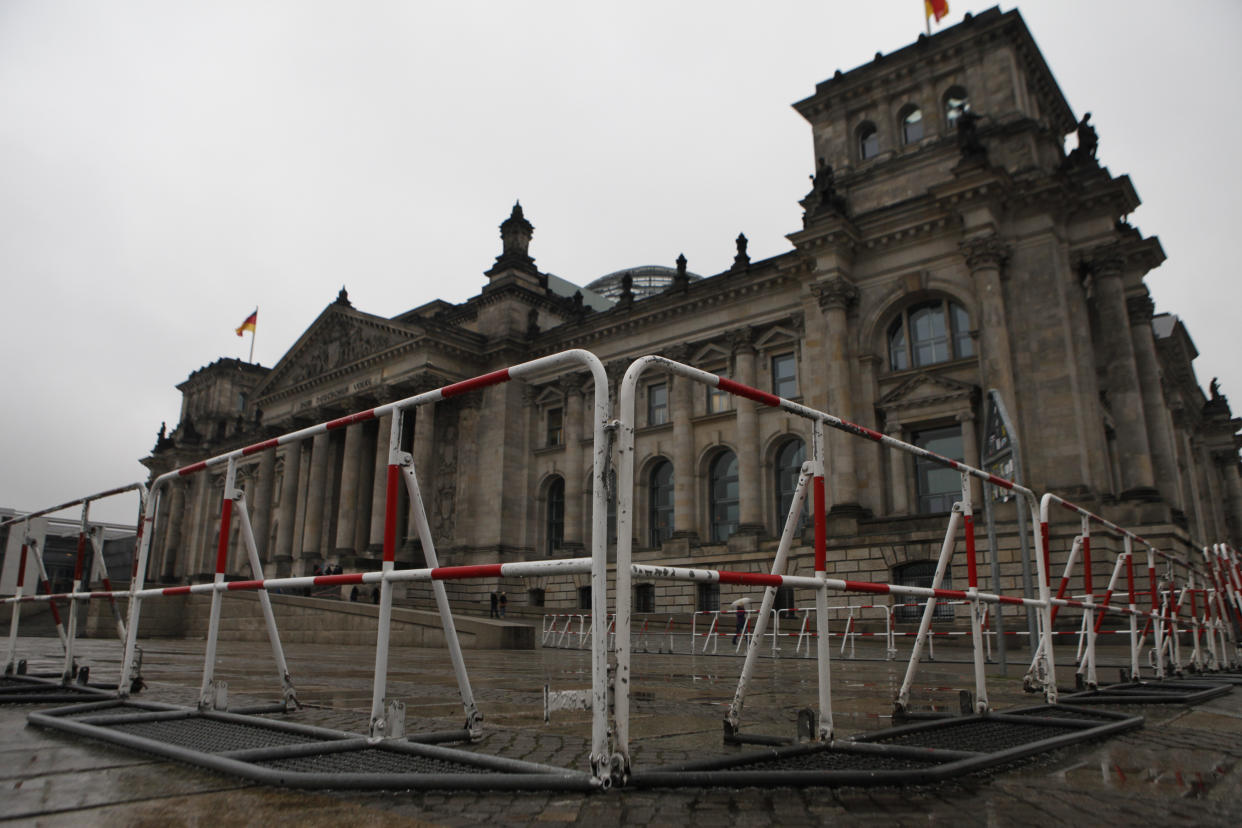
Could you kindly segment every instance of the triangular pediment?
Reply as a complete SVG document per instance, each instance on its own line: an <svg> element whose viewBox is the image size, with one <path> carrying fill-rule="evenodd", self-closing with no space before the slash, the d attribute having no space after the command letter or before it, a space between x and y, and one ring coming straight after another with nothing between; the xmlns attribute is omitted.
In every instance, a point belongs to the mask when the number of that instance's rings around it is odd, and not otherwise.
<svg viewBox="0 0 1242 828"><path fill-rule="evenodd" d="M262 386L256 389L255 397L263 397L320 379L329 379L350 366L362 362L422 336L416 325L394 323L390 320L357 311L350 306L330 305L278 362Z"/></svg>
<svg viewBox="0 0 1242 828"><path fill-rule="evenodd" d="M971 401L978 392L978 388L972 384L929 373L917 373L904 381L881 398L877 407L886 410L926 407L954 400Z"/></svg>

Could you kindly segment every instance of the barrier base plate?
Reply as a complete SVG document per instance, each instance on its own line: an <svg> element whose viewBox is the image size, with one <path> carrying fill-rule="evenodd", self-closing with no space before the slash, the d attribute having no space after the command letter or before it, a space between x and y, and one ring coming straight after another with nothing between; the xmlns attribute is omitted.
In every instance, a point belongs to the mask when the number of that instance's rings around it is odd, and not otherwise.
<svg viewBox="0 0 1242 828"><path fill-rule="evenodd" d="M1093 705L1098 704L1121 705L1172 704L1194 704L1229 693L1233 686L1227 683L1197 678L1192 679L1184 678L1131 682L1100 686L1097 690L1069 691L1058 697L1059 704L1070 705Z"/></svg>
<svg viewBox="0 0 1242 828"><path fill-rule="evenodd" d="M117 700L68 706L29 714L28 721L32 725L86 737L177 760L267 784L297 788L330 789L515 789L586 790L598 786L590 774L434 745L397 739L372 742L362 735L238 713L206 711L155 703Z"/></svg>
<svg viewBox="0 0 1242 828"><path fill-rule="evenodd" d="M7 675L0 678L0 704L36 704L73 702L102 699L116 698L116 693L89 685L73 683L63 683L58 680L26 675Z"/></svg>
<svg viewBox="0 0 1242 828"><path fill-rule="evenodd" d="M928 719L827 744L797 745L632 773L631 784L640 787L746 786L757 785L843 787L848 786L894 786L935 783L1006 765L1040 753L1142 727L1143 718L1109 711L1065 709L1053 704L1006 711Z"/></svg>

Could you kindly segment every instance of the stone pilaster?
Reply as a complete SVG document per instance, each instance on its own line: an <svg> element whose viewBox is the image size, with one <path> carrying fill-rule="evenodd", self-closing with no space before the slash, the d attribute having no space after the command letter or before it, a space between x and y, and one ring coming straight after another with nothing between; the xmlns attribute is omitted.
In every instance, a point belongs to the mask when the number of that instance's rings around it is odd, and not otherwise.
<svg viewBox="0 0 1242 828"><path fill-rule="evenodd" d="M892 511L895 516L908 515L910 511L906 453L901 451L886 449L889 465L890 490L892 501ZM902 426L894 424L889 426L886 430L886 434L895 439L905 441Z"/></svg>
<svg viewBox="0 0 1242 828"><path fill-rule="evenodd" d="M434 404L421 405L416 409L412 445L416 473L425 514L430 521L436 512L435 501L435 427L437 408ZM421 542L418 537L416 521L414 517L415 504L411 501L408 505L407 513L406 534L421 551ZM477 402L478 397L462 397L465 403ZM444 561L441 557L439 562L443 565Z"/></svg>
<svg viewBox="0 0 1242 828"><path fill-rule="evenodd" d="M848 312L858 301L858 290L849 279L838 273L811 285L825 317L826 330L828 381L826 412L851 422L855 418L851 367L853 362L848 345ZM857 516L861 511L857 501L857 485L855 463L855 444L858 439L836 429L826 429L827 433L829 473L831 477L832 499L831 514L845 517Z"/></svg>
<svg viewBox="0 0 1242 828"><path fill-rule="evenodd" d="M1116 428L1119 454L1121 458L1122 498L1145 500L1156 496L1150 445L1126 300L1123 276L1123 260L1117 255L1106 250L1097 255L1089 264L1093 280L1099 327L1101 356L1105 370L1105 385Z"/></svg>
<svg viewBox="0 0 1242 828"><path fill-rule="evenodd" d="M673 457L674 497L674 517L673 536L681 538L696 538L695 494L694 445L692 418L693 414L693 391L699 385L684 377L677 376L672 378ZM687 347L668 351L668 357L679 362L687 363L690 357Z"/></svg>
<svg viewBox="0 0 1242 828"><path fill-rule="evenodd" d="M738 396L734 401L736 415L738 471L739 479L739 519L738 534L760 534L764 533L760 472L760 454L757 404ZM756 384L756 352L754 346L755 330L748 326L727 331L727 336L732 347L738 382L753 388Z"/></svg>
<svg viewBox="0 0 1242 828"><path fill-rule="evenodd" d="M1001 271L1010 254L1010 247L994 236L965 240L958 247L973 278L979 316L976 321L980 354L979 360L984 390L997 388L1011 417L1017 417L1018 408L1017 404L1007 318L1001 283Z"/></svg>
<svg viewBox="0 0 1242 828"><path fill-rule="evenodd" d="M563 548L567 556L574 556L582 548L583 536L583 507L586 485L583 473L582 433L583 409L582 377L571 375L565 378L566 397L565 416L563 422L565 447L563 477L564 481Z"/></svg>
<svg viewBox="0 0 1242 828"><path fill-rule="evenodd" d="M182 480L174 480L169 484L168 491L169 506L167 520L167 529L164 542L165 550L161 576L165 582L173 581L184 574L185 553L183 532L186 507L186 486Z"/></svg>
<svg viewBox="0 0 1242 828"><path fill-rule="evenodd" d="M1178 471L1173 440L1162 383L1152 328L1153 304L1149 296L1145 295L1128 297L1126 303L1142 401L1156 484L1161 495L1167 503L1178 509L1182 508L1178 484Z"/></svg>

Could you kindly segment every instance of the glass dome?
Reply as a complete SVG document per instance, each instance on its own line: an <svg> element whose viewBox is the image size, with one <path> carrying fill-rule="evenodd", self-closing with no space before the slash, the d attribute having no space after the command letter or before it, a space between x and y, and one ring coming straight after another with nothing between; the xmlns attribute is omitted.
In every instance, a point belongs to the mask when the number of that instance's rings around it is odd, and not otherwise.
<svg viewBox="0 0 1242 828"><path fill-rule="evenodd" d="M673 282L677 272L675 268L656 265L646 265L616 271L587 284L588 289L615 301L620 299L622 292L622 280L626 274L630 275L632 282L631 288L635 301L661 293ZM703 278L695 273L687 273L689 280L694 281Z"/></svg>

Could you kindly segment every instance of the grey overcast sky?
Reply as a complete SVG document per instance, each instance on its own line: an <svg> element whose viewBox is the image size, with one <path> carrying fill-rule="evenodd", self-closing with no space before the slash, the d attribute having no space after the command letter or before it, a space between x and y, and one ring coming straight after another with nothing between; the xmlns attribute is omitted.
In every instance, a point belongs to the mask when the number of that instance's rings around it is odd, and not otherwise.
<svg viewBox="0 0 1242 828"><path fill-rule="evenodd" d="M499 247L497 226L519 197L536 229L531 251L540 267L581 285L618 268L688 257L691 270L708 275L729 267L738 231L748 234L754 259L786 252L813 165L809 128L789 105L813 93L815 83L912 42L923 30L922 0L531 2L254 2L4 0L0 5L0 351L4 359L0 432L0 505L32 510L145 477L138 460L150 450L160 423L179 420L178 381L221 356L246 357L249 342L232 331L258 305L256 361L272 366L344 284L356 308L388 317L436 298L457 302L477 293ZM1159 310L1181 315L1202 354L1195 364L1203 387L1214 375L1242 412L1236 267L1239 117L1233 88L1242 77L1242 4L1232 1L1040 0L1019 7L1077 116L1090 110L1100 135L1099 159L1115 174L1129 173L1144 203L1130 221L1163 243L1169 261L1147 278ZM95 510L101 519L133 520L136 507L131 500ZM990 5L950 0L949 25Z"/></svg>

